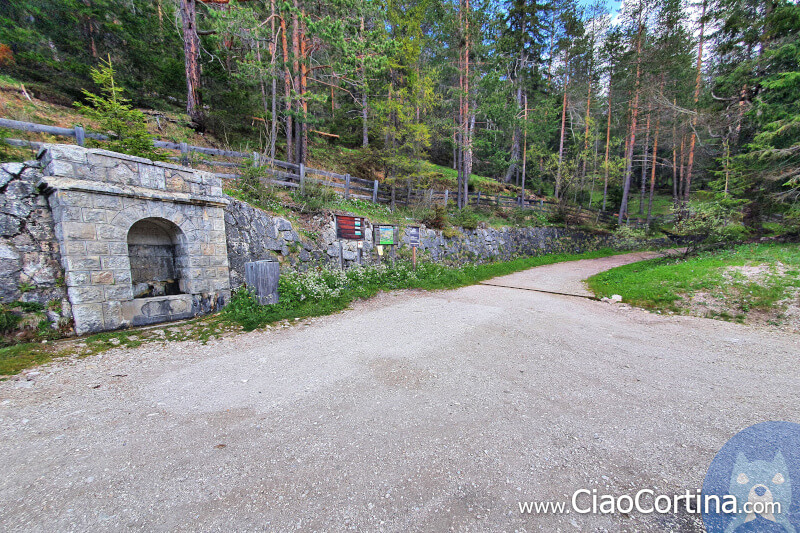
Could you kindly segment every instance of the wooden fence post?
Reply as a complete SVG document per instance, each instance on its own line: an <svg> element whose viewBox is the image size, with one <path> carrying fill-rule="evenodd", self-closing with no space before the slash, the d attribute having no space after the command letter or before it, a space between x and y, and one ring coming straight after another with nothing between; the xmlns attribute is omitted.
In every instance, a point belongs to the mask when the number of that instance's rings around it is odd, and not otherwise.
<svg viewBox="0 0 800 533"><path fill-rule="evenodd" d="M480 206L481 196L481 190L477 191L477 196L476 205L479 206Z"/></svg>
<svg viewBox="0 0 800 533"><path fill-rule="evenodd" d="M256 167L260 167L261 165L260 158L260 154L257 152L253 152L253 166Z"/></svg>
<svg viewBox="0 0 800 533"><path fill-rule="evenodd" d="M189 150L187 142L181 142L180 145L181 159L181 163L185 166L189 166Z"/></svg>
<svg viewBox="0 0 800 533"><path fill-rule="evenodd" d="M350 183L351 177L349 174L345 174L345 200L349 200L350 194Z"/></svg>
<svg viewBox="0 0 800 533"><path fill-rule="evenodd" d="M303 163L301 163L300 162L298 171L299 173L300 191L301 195L305 195L305 167Z"/></svg>
<svg viewBox="0 0 800 533"><path fill-rule="evenodd" d="M378 180L374 180L373 188L373 192L372 199L373 203L377 203L378 199L378 190L379 184Z"/></svg>
<svg viewBox="0 0 800 533"><path fill-rule="evenodd" d="M407 200L406 205L409 206L411 205L411 199L412 189L411 182L412 181L408 180L407 185Z"/></svg>
<svg viewBox="0 0 800 533"><path fill-rule="evenodd" d="M446 210L447 206L449 199L449 189L446 189L444 195L444 206Z"/></svg>
<svg viewBox="0 0 800 533"><path fill-rule="evenodd" d="M82 126L76 125L74 129L75 133L76 141L79 146L84 146L85 144L85 130Z"/></svg>

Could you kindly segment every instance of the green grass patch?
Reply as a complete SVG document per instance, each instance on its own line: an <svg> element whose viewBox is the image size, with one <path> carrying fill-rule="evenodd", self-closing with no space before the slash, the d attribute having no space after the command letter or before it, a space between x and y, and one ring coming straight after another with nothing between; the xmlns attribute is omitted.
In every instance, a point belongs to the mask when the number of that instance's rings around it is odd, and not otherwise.
<svg viewBox="0 0 800 533"><path fill-rule="evenodd" d="M49 345L37 343L27 343L0 348L0 376L16 374L27 368L45 363L52 359L54 350Z"/></svg>
<svg viewBox="0 0 800 533"><path fill-rule="evenodd" d="M520 258L508 261L469 265L461 267L448 267L438 263L420 263L414 272L409 263L402 261L393 266L379 265L352 268L343 272L339 270L319 269L306 272L282 274L279 284L280 304L261 307L248 290L240 290L235 293L230 303L222 312L223 319L239 325L248 331L277 321L330 314L346 308L356 299L369 298L382 291L401 289L418 289L429 290L452 289L477 283L484 280L505 275L538 266L567 261L605 257L621 253L610 248L579 254L554 254Z"/></svg>
<svg viewBox="0 0 800 533"><path fill-rule="evenodd" d="M707 314L713 317L742 320L750 310L769 310L800 287L800 246L793 244L770 244L741 245L722 251L706 252L685 260L675 257L654 259L622 266L598 274L587 279L590 289L599 297L607 297L619 293L627 303L650 309L682 313L692 311L687 307L690 297L705 292L714 303L714 309Z"/></svg>

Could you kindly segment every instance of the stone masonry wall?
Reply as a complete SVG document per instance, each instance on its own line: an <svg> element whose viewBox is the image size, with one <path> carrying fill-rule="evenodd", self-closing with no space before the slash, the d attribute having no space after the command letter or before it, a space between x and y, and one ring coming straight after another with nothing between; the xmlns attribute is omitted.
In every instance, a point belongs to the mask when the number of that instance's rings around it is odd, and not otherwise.
<svg viewBox="0 0 800 533"><path fill-rule="evenodd" d="M25 163L5 163L0 168L0 303L7 304L15 302L34 302L46 307L46 317L53 325L70 320L71 313L64 282L64 274L60 262L59 246L54 231L53 219L45 196L35 187L42 176L38 162L30 161Z"/></svg>
<svg viewBox="0 0 800 533"><path fill-rule="evenodd" d="M296 231L291 222L281 217L273 216L244 202L229 197L230 202L225 211L226 229L232 288L238 288L244 281L244 266L245 262L269 259L281 262L283 268L302 270L312 265L325 265L338 266L340 249L335 230L334 215L318 215L308 221L312 229L304 235ZM622 241L612 235L580 231L554 227L543 227L459 230L455 237L446 237L442 231L423 227L420 232L419 256L428 260L454 265L495 260L507 260L520 256L556 253L578 253L609 247L622 250L635 248L648 244L664 244L659 241ZM372 225L367 221L366 236L361 253L361 263L370 264L379 261L373 242ZM357 242L345 240L342 244L342 257L346 267L358 262ZM404 245L397 251L401 255L408 254L408 237L401 229L400 237Z"/></svg>

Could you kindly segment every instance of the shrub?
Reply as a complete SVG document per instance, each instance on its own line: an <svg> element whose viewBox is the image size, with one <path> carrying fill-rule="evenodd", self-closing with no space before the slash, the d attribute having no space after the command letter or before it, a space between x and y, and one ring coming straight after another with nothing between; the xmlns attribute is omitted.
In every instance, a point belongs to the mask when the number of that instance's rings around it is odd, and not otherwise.
<svg viewBox="0 0 800 533"><path fill-rule="evenodd" d="M741 215L738 211L716 203L700 202L690 202L688 206L675 208L678 219L675 225L675 232L685 238L686 249L685 256L694 254L702 250L711 248L741 239L746 235L746 231L741 224Z"/></svg>
<svg viewBox="0 0 800 533"><path fill-rule="evenodd" d="M422 222L428 227L442 230L447 228L449 224L448 221L448 215L445 207L437 204L431 209L422 215L421 218Z"/></svg>
<svg viewBox="0 0 800 533"><path fill-rule="evenodd" d="M3 305L0 305L0 333L7 333L15 329L18 325L21 319L21 317Z"/></svg>
<svg viewBox="0 0 800 533"><path fill-rule="evenodd" d="M123 88L117 85L114 78L115 73L109 56L108 61L102 61L100 68L92 68L90 72L93 81L100 89L100 94L94 94L84 89L83 93L89 105L75 102L75 106L100 123L101 128L110 136L106 146L109 150L152 159L163 159L162 155L152 145L153 137L147 132L147 123L144 114L131 106L130 100L122 96Z"/></svg>
<svg viewBox="0 0 800 533"><path fill-rule="evenodd" d="M465 229L472 230L476 229L478 227L479 217L472 207L466 207L459 210L452 216L452 221L454 225L459 226Z"/></svg>

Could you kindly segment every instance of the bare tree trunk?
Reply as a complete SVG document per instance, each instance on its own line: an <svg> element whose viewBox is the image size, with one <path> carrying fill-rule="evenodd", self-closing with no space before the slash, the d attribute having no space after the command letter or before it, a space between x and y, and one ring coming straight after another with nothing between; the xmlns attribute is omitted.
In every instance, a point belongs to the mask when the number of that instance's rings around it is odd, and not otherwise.
<svg viewBox="0 0 800 533"><path fill-rule="evenodd" d="M689 155L684 193L684 202L688 201L690 193L695 151L696 135L695 131L697 120L698 105L702 78L702 71L705 17L707 1L703 0L700 22L700 27L697 64L696 80L694 96L694 109L695 113L692 117L691 121L692 127L692 134L690 142Z"/></svg>
<svg viewBox="0 0 800 533"><path fill-rule="evenodd" d="M308 110L307 87L308 72L307 55L307 45L305 20L306 16L305 10L303 8L299 35L301 60L300 67L300 93L302 108L301 143L301 154L297 164L306 164L308 157Z"/></svg>
<svg viewBox="0 0 800 533"><path fill-rule="evenodd" d="M468 188L471 169L472 144L469 124L470 120L470 112L469 108L470 100L469 72L470 68L470 0L465 0L465 41L465 90L464 95L465 109L464 118L466 122L464 126L465 130L465 148L466 152L464 170L464 208L468 205L469 201L468 196Z"/></svg>
<svg viewBox="0 0 800 533"><path fill-rule="evenodd" d="M562 174L562 170L564 147L567 101L567 93L569 81L567 77L565 81L563 96L562 111L560 136L559 147L559 157L554 191L554 195L557 201L559 199Z"/></svg>
<svg viewBox="0 0 800 533"><path fill-rule="evenodd" d="M589 135L591 111L591 92L592 86L590 78L588 85L587 103L585 117L584 153L582 160L582 165L580 187L581 192L583 191L585 182L589 145ZM577 197L577 191L576 193L576 199Z"/></svg>
<svg viewBox="0 0 800 533"><path fill-rule="evenodd" d="M271 42L270 49L271 75L272 79L271 84L271 119L270 152L270 159L274 161L276 154L277 128L278 119L277 118L277 72L275 67L277 47L277 38L275 28L275 0L271 0Z"/></svg>
<svg viewBox="0 0 800 533"><path fill-rule="evenodd" d="M650 132L650 120L651 116L649 107L646 123L646 132L645 143L643 148L642 169L640 192L639 215L644 215L644 205L647 177L647 169Z"/></svg>
<svg viewBox="0 0 800 533"><path fill-rule="evenodd" d="M623 219L627 213L632 173L632 161L635 142L639 102L641 61L641 46L643 25L642 24L642 1L640 0L639 4L637 50L637 66L635 86L635 94L632 109L632 115L630 131L630 139L626 156L626 166L623 189L623 195L618 217L618 224L622 225Z"/></svg>
<svg viewBox="0 0 800 533"><path fill-rule="evenodd" d="M512 134L511 159L508 169L504 178L504 183L509 183L512 179L518 169L518 163L520 156L520 141L521 133L518 125L515 124L514 130ZM517 80L516 98L517 108L522 109L522 91L521 82Z"/></svg>
<svg viewBox="0 0 800 533"><path fill-rule="evenodd" d="M201 82L200 64L199 60L200 46L196 25L196 0L181 0L180 7L183 32L186 80L187 84L187 113L194 124L201 127L203 121L202 102L199 90Z"/></svg>
<svg viewBox="0 0 800 533"><path fill-rule="evenodd" d="M660 125L660 114L657 113L654 140L650 187L647 217L648 224L652 219L652 209L656 177L657 155Z"/></svg>
<svg viewBox="0 0 800 533"><path fill-rule="evenodd" d="M673 111L672 132L672 143L673 147L672 151L673 159L673 204L677 206L678 198L678 185L677 148L678 145L676 131L677 113ZM673 107L676 107L676 97L673 100Z"/></svg>
<svg viewBox="0 0 800 533"><path fill-rule="evenodd" d="M362 58L361 71L363 88L361 106L362 104L362 147L366 148L369 144L368 129L368 97L367 93L368 89L368 85L366 71L365 60ZM365 20L363 14L360 18L360 29L362 42L364 37L363 36L365 29Z"/></svg>
<svg viewBox="0 0 800 533"><path fill-rule="evenodd" d="M286 107L285 122L286 144L286 158L290 163L293 159L293 130L292 107L292 98L291 91L292 79L290 70L290 66L287 37L287 29L285 19L281 16L280 21L284 68L285 109Z"/></svg>
<svg viewBox="0 0 800 533"><path fill-rule="evenodd" d="M525 198L526 174L527 152L527 123L528 113L527 94L526 92L523 98L524 106L524 124L525 126L524 133L522 164L521 187L521 191L520 196L521 200L520 204L524 206Z"/></svg>
<svg viewBox="0 0 800 533"><path fill-rule="evenodd" d="M609 174L609 156L610 140L611 118L611 108L612 102L611 97L612 93L611 80L612 73L609 78L608 107L607 129L606 136L605 159L604 157L605 165L605 172L604 183L603 198L602 211L606 211Z"/></svg>

